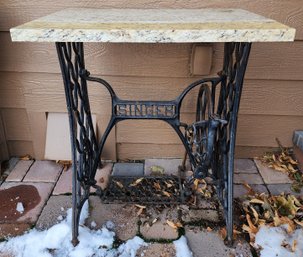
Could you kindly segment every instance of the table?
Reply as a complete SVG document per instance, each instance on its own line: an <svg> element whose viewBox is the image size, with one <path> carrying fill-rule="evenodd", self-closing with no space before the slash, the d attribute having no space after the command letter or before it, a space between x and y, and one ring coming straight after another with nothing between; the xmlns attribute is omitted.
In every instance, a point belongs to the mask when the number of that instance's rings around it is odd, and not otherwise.
<svg viewBox="0 0 303 257"><path fill-rule="evenodd" d="M72 242L75 246L78 242L79 215L84 202L89 198L90 188L94 186L101 195L101 189L96 186L95 176L106 139L113 126L122 120L131 119L155 119L165 121L173 128L180 138L188 155L195 178L204 178L208 176L214 179L218 196L223 206L227 230L227 238L231 243L233 234L233 176L237 118L244 78L252 42L294 41L295 30L275 21L244 10L235 9L91 9L79 8L81 9L66 9L11 29L12 41L55 42L64 83L66 101L69 117L72 147L73 171L73 227ZM144 43L165 43L224 42L224 57L222 70L214 77L201 79L189 85L176 99L168 101L133 101L121 99L117 96L110 84L103 79L91 76L85 66L83 42ZM111 119L100 141L97 140L93 125L88 94L88 83L94 82L102 85L109 91L112 101ZM180 122L180 109L184 98L192 89L198 87L196 118L191 125ZM188 183L192 182L194 178L188 178Z"/></svg>

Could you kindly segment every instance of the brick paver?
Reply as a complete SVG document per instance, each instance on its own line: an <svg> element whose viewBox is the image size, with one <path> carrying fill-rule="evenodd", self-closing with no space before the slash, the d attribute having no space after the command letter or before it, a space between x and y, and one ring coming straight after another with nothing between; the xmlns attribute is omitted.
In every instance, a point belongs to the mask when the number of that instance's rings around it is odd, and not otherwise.
<svg viewBox="0 0 303 257"><path fill-rule="evenodd" d="M257 167L256 166L252 159L235 159L234 166L234 172L237 173L258 173Z"/></svg>
<svg viewBox="0 0 303 257"><path fill-rule="evenodd" d="M162 173L166 175L178 175L178 168L182 163L182 159L147 159L145 160L144 173L146 175L160 175L156 172ZM158 170L157 168L153 171L152 167L158 167Z"/></svg>
<svg viewBox="0 0 303 257"><path fill-rule="evenodd" d="M72 192L72 167L70 167L67 171L63 171L60 177L59 178L57 183L54 189L53 194L54 195L71 194ZM95 178L97 182L97 185L101 187L103 189L105 189L108 183L109 177L111 173L113 164L111 163L103 163L103 168L101 169L97 169L96 175ZM95 191L92 187L90 192L94 192Z"/></svg>
<svg viewBox="0 0 303 257"><path fill-rule="evenodd" d="M28 207L24 206L25 212L21 217L16 220L16 222L34 224L37 220L41 212L43 207L48 199L50 195L54 185L53 183L34 183L14 182L6 182L1 185L0 190L0 194L1 190L8 189L12 187L20 186L21 185L25 186L26 185L30 185L35 186L37 190L40 197L40 201L39 202L33 209L29 210L25 209ZM20 197L17 192L16 193L16 197ZM8 202L11 199L7 199Z"/></svg>
<svg viewBox="0 0 303 257"><path fill-rule="evenodd" d="M297 193L291 190L291 184L270 184L267 186L272 196L273 195L280 195L282 193L291 194L299 196L302 196L302 191L301 193Z"/></svg>
<svg viewBox="0 0 303 257"><path fill-rule="evenodd" d="M241 184L245 183L250 184L264 184L264 183L261 176L257 173L255 174L251 174L237 173L239 174L234 174L234 183L237 184Z"/></svg>
<svg viewBox="0 0 303 257"><path fill-rule="evenodd" d="M240 185L236 184L235 186L234 184L234 197L236 198L240 198L246 195L247 195L248 192L246 188L242 185ZM258 193L264 193L268 194L269 193L267 187L265 185L259 184L252 185L254 184L250 185L255 192Z"/></svg>
<svg viewBox="0 0 303 257"><path fill-rule="evenodd" d="M24 179L25 182L56 182L63 168L62 165L59 164L53 161L36 161L32 166L26 175Z"/></svg>
<svg viewBox="0 0 303 257"><path fill-rule="evenodd" d="M263 163L259 160L255 160L255 162L261 175L263 179L266 184L280 184L291 183L293 182L289 179L288 175L279 171L277 171L266 166L262 164Z"/></svg>
<svg viewBox="0 0 303 257"><path fill-rule="evenodd" d="M34 161L32 160L24 161L26 160L20 160L13 169L10 173L9 175L6 179L7 182L18 182L22 181L22 180L30 168Z"/></svg>

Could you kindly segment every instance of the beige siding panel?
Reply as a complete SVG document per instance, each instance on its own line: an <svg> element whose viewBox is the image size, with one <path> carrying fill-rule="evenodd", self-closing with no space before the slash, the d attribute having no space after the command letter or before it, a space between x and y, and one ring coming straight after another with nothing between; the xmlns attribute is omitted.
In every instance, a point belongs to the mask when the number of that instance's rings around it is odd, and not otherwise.
<svg viewBox="0 0 303 257"><path fill-rule="evenodd" d="M6 140L23 140L27 141L32 139L29 123L27 114L25 109L2 109L1 112L3 120L4 127L6 138Z"/></svg>
<svg viewBox="0 0 303 257"><path fill-rule="evenodd" d="M303 114L303 85L301 81L256 80L245 80L240 110L240 114L280 115L284 115L299 116ZM13 88L21 87L24 92L24 97L27 110L31 112L66 112L66 107L64 93L63 84L60 74L34 73L11 73L0 72L0 76L6 81L11 81L10 85L2 84L7 88L10 86ZM103 76L113 87L117 94L122 99L139 100L171 100L177 97L187 85L196 80L196 78L170 78L136 77L123 77ZM105 115L109 115L111 111L109 94L102 86L96 83L89 83L89 91L91 99L91 106L94 113ZM193 112L195 109L197 90L192 90L184 100L182 107L182 112ZM11 97L10 102L16 102Z"/></svg>
<svg viewBox="0 0 303 257"><path fill-rule="evenodd" d="M185 77L189 76L189 66L190 60L191 44L98 44L92 43L87 45L86 50L86 61L88 70L93 74L97 74L119 76L131 76L174 77ZM264 79L287 80L303 80L303 56L297 53L303 52L303 45L302 41L297 41L293 43L255 43L253 46L246 77L248 79ZM5 71L33 72L60 73L54 44L42 43L11 43L8 32L2 32L0 35L0 41L3 42L1 54L3 56L0 60L0 70ZM221 68L223 53L223 44L214 44L214 53L211 74L216 74Z"/></svg>
<svg viewBox="0 0 303 257"><path fill-rule="evenodd" d="M248 115L240 115L239 117L237 141L237 145L244 146L272 147L276 147L276 143L275 138L278 137L284 146L292 146L292 135L294 130L297 130L303 127L303 121L302 117L292 116L270 116ZM125 121L117 124L117 143L138 143L161 144L176 144L181 142L178 137L167 123L159 121L141 121L137 122L131 121ZM185 114L184 117L184 121L186 122L193 119L194 115Z"/></svg>
<svg viewBox="0 0 303 257"><path fill-rule="evenodd" d="M35 159L39 159L40 160L44 159L45 146L46 134L46 129L47 125L46 114L45 112L27 112L31 134L32 136L32 141Z"/></svg>
<svg viewBox="0 0 303 257"><path fill-rule="evenodd" d="M31 141L22 141L9 140L7 143L9 154L11 156L22 156L27 155L34 156L34 152L33 145Z"/></svg>
<svg viewBox="0 0 303 257"><path fill-rule="evenodd" d="M142 160L148 158L183 158L185 151L183 146L179 144L159 145L161 144L138 144L121 143L117 144L118 156L119 160ZM251 158L261 156L266 152L277 150L277 148L262 147L258 147L236 146L235 158Z"/></svg>
<svg viewBox="0 0 303 257"><path fill-rule="evenodd" d="M101 158L107 160L111 160L115 161L117 159L116 150L116 128L114 127L111 131L108 137L104 146L103 152L101 156ZM110 118L109 116L102 115L98 115L97 118L97 137L100 139L104 132L106 128Z"/></svg>
<svg viewBox="0 0 303 257"><path fill-rule="evenodd" d="M157 76L183 77L189 75L189 59L191 48L191 44L109 44L91 43L86 45L86 65L90 72L108 75ZM48 43L23 43L11 42L9 33L3 32L0 35L0 41L3 42L1 54L3 56L0 60L0 70L7 71L30 72L36 72L59 73L59 66L56 52L54 44Z"/></svg>
<svg viewBox="0 0 303 257"><path fill-rule="evenodd" d="M9 156L7 147L5 134L4 132L4 128L2 120L1 113L0 114L0 164L1 162L2 161L8 159Z"/></svg>
<svg viewBox="0 0 303 257"><path fill-rule="evenodd" d="M0 72L1 83L0 86L0 108L25 108L24 97L22 87L22 81L20 81L21 75L20 77L18 73L13 74L11 73L6 74L2 72Z"/></svg>
<svg viewBox="0 0 303 257"><path fill-rule="evenodd" d="M121 0L111 1L113 0L99 0L95 1L81 0L76 1L72 0L61 1L57 0L51 1L43 1L33 0L29 1L9 0L5 0L5 5L0 6L0 30L4 31L8 31L10 27L15 26L20 24L65 8L72 7L112 8L208 8L242 8L276 20L294 27L298 30L297 35L297 39L303 39L303 31L302 27L303 19L303 10L301 0L275 1L257 0L259 1L243 0L216 0L212 1L204 0L179 1L173 0L164 1L136 0L129 1Z"/></svg>

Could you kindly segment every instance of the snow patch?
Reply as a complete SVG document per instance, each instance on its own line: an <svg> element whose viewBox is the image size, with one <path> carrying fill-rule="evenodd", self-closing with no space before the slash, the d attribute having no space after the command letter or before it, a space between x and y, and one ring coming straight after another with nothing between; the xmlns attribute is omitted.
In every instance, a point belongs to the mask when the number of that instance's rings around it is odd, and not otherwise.
<svg viewBox="0 0 303 257"><path fill-rule="evenodd" d="M89 213L88 201L86 201L81 212L80 219L79 234L78 238L80 242L75 248L71 243L72 227L72 211L70 208L67 212L67 217L57 224L48 229L49 230L40 231L33 229L21 236L10 238L8 241L0 243L0 256L4 253L10 253L17 257L86 257L135 257L138 249L144 246L149 246L143 240L137 236L127 241L119 246L118 249L114 249L113 246L115 233L107 227L113 228L114 224L111 222L107 222L107 224L100 229L96 230L91 230L87 227L83 225ZM174 242L176 250L176 257L194 257L188 246L186 238L183 236Z"/></svg>
<svg viewBox="0 0 303 257"><path fill-rule="evenodd" d="M176 250L176 257L193 257L193 255L191 251L188 246L186 237L185 236L181 236L179 239L173 242L175 246Z"/></svg>
<svg viewBox="0 0 303 257"><path fill-rule="evenodd" d="M16 207L16 211L17 211L22 214L24 211L24 207L22 202L18 202Z"/></svg>
<svg viewBox="0 0 303 257"><path fill-rule="evenodd" d="M8 241L0 243L0 254L9 252L13 254L17 257L31 257L35 256L44 257L113 257L135 257L137 250L142 246L147 245L141 238L135 237L123 244L117 249L112 249L115 233L104 227L97 230L91 230L85 226L83 226L85 219L88 217L88 202L86 202L83 207L80 217L80 222L82 226L79 226L79 237L80 243L74 248L71 242L72 227L71 229L72 212L70 208L67 212L67 217L59 223L44 231L40 231L33 229L24 235L9 239Z"/></svg>
<svg viewBox="0 0 303 257"><path fill-rule="evenodd" d="M295 230L292 234L288 234L285 226L276 227L272 227L262 226L256 235L255 242L255 246L261 249L261 257L303 257L303 229L299 229ZM294 252L281 245L287 245L292 246L294 242L296 239L296 244Z"/></svg>

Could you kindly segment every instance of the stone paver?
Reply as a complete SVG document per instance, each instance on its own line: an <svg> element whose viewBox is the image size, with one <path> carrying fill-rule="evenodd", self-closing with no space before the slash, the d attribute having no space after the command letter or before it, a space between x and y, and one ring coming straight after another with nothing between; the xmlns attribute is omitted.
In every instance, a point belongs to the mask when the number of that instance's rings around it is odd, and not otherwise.
<svg viewBox="0 0 303 257"><path fill-rule="evenodd" d="M62 172L57 182L52 194L54 195L67 194L71 194L72 192L72 167L71 167L65 171Z"/></svg>
<svg viewBox="0 0 303 257"><path fill-rule="evenodd" d="M123 240L127 240L134 237L137 233L138 229L137 225L139 220L137 213L138 209L134 205L116 204L102 204L100 198L96 196L91 196L89 201L90 205L90 215L86 222L87 226L91 226L92 222L95 222L95 226L92 228L99 228L103 225L109 224L114 224L113 229L111 225L108 227L114 231L119 239Z"/></svg>
<svg viewBox="0 0 303 257"><path fill-rule="evenodd" d="M144 174L144 167L143 163L115 163L113 167L113 171L112 175L117 176L143 176Z"/></svg>
<svg viewBox="0 0 303 257"><path fill-rule="evenodd" d="M267 186L269 190L271 195L280 195L282 193L291 194L299 196L302 196L302 191L301 193L297 193L291 190L291 184L271 184Z"/></svg>
<svg viewBox="0 0 303 257"><path fill-rule="evenodd" d="M54 195L71 194L72 192L72 167L71 167L66 171L62 172L54 189L53 194ZM95 178L97 182L97 185L101 187L103 189L105 189L108 183L109 177L111 173L113 164L111 163L103 163L103 166L104 165L102 169L97 169L96 175ZM91 188L91 192L95 192L95 189Z"/></svg>
<svg viewBox="0 0 303 257"><path fill-rule="evenodd" d="M263 181L261 176L257 173L258 174L251 174L237 173L239 174L234 174L234 183L237 184L241 184L245 183L250 184L264 184L264 181Z"/></svg>
<svg viewBox="0 0 303 257"><path fill-rule="evenodd" d="M178 213L178 209L176 207L166 208L160 211L156 207L148 206L144 217L140 217L141 224L140 228L140 232L144 238L151 239L168 239L173 240L178 238L178 231L170 226L168 225L167 221L174 222L180 222Z"/></svg>
<svg viewBox="0 0 303 257"><path fill-rule="evenodd" d="M176 255L176 251L173 243L168 244L152 243L147 246L145 246L141 247L137 252L136 256L153 257L175 257Z"/></svg>
<svg viewBox="0 0 303 257"><path fill-rule="evenodd" d="M145 160L144 173L146 175L164 175L162 174L169 175L178 175L178 168L182 163L182 159L147 159ZM154 166L154 170L153 168Z"/></svg>
<svg viewBox="0 0 303 257"><path fill-rule="evenodd" d="M32 201L36 200L37 204L32 209L28 210L26 204L24 207L25 211L24 214L19 217L16 221L16 222L20 222L33 224L37 221L38 217L41 212L43 207L48 199L54 186L53 183L34 183L14 182L6 182L1 185L0 190L0 194L2 190L8 189L14 187L16 187L14 198L16 199L19 198L17 202L22 202L22 196L23 198L22 192L18 192L18 186L22 185L23 186L33 186L36 188L38 197L35 197L38 199L32 199ZM11 201L11 199L7 199L7 201Z"/></svg>
<svg viewBox="0 0 303 257"><path fill-rule="evenodd" d="M22 181L22 180L33 163L33 160L27 160L29 161L21 160L20 160L12 170L7 178L6 177L6 182L18 182Z"/></svg>
<svg viewBox="0 0 303 257"><path fill-rule="evenodd" d="M26 175L24 179L25 182L56 182L58 178L59 177L63 167L59 164L53 161L36 161L32 166Z"/></svg>
<svg viewBox="0 0 303 257"><path fill-rule="evenodd" d="M237 173L258 173L257 167L256 166L252 159L235 159L234 166L234 172Z"/></svg>
<svg viewBox="0 0 303 257"><path fill-rule="evenodd" d="M204 209L194 209L190 208L187 210L182 210L182 220L186 223L191 222L208 221L218 223L220 220L220 216L218 210Z"/></svg>
<svg viewBox="0 0 303 257"><path fill-rule="evenodd" d="M262 164L263 163L259 160L255 160L255 162L263 179L266 184L279 184L292 183L292 182L288 176L288 175L279 171L277 171L266 166Z"/></svg>
<svg viewBox="0 0 303 257"><path fill-rule="evenodd" d="M248 191L243 185L234 185L234 197L236 198L240 198L246 195L247 195ZM265 185L259 184L261 185L250 185L255 192L258 193L264 193L268 194L269 193L267 187Z"/></svg>
<svg viewBox="0 0 303 257"><path fill-rule="evenodd" d="M72 196L61 195L59 196L51 196L47 202L47 205L44 207L42 212L37 222L36 227L38 229L47 229L54 225L58 223L64 218L66 217L66 213L68 209L72 207Z"/></svg>
<svg viewBox="0 0 303 257"><path fill-rule="evenodd" d="M232 253L232 249L228 248L224 243L222 239L217 232L207 232L202 230L192 231L187 228L186 229L186 233L185 235L187 239L188 243L189 246L192 252L194 257L229 257Z"/></svg>

